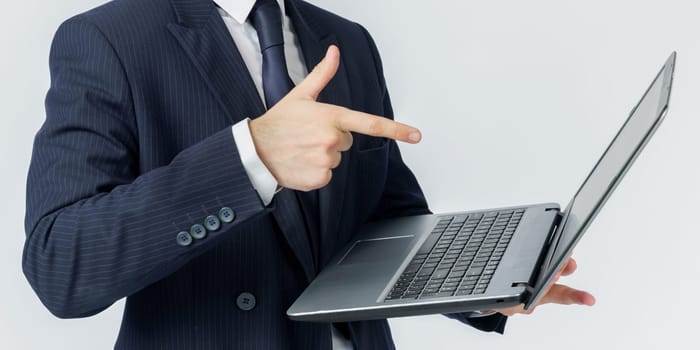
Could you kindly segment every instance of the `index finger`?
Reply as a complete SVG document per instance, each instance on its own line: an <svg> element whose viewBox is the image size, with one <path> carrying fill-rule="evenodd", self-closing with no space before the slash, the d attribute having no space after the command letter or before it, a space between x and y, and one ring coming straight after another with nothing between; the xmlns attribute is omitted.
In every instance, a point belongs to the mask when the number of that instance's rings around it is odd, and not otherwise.
<svg viewBox="0 0 700 350"><path fill-rule="evenodd" d="M344 131L351 131L366 135L378 137L383 137L414 144L420 142L421 138L421 133L417 128L382 117L356 111L348 110L339 116L337 120L338 128Z"/></svg>
<svg viewBox="0 0 700 350"><path fill-rule="evenodd" d="M580 290L575 289L565 285L555 284L552 287L542 299L539 304L547 304L551 303L565 305L578 304L591 306L595 304L595 298L590 293Z"/></svg>

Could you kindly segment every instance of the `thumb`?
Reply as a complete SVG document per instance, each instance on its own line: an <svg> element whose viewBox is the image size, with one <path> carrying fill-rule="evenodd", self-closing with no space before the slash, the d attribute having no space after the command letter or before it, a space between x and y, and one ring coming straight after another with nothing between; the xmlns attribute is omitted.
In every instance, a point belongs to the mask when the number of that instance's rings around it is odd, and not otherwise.
<svg viewBox="0 0 700 350"><path fill-rule="evenodd" d="M332 44L328 49L325 57L299 85L291 91L291 94L301 97L316 100L321 92L335 75L339 67L340 55L339 49Z"/></svg>

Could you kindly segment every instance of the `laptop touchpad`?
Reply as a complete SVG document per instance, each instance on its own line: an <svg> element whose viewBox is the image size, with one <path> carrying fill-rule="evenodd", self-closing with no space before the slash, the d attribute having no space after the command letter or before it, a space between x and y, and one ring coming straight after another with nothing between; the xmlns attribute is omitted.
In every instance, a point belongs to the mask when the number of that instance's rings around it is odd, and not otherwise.
<svg viewBox="0 0 700 350"><path fill-rule="evenodd" d="M374 263L402 259L411 247L411 243L414 236L399 236L372 240L362 240L357 242L338 264L340 265L351 264Z"/></svg>

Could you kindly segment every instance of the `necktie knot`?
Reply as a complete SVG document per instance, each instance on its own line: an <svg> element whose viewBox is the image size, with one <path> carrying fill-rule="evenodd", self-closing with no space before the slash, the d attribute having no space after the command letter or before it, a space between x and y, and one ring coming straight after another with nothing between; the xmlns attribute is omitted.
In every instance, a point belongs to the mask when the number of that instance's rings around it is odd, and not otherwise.
<svg viewBox="0 0 700 350"><path fill-rule="evenodd" d="M250 18L250 22L257 32L261 49L263 52L268 48L285 44L284 43L282 29L282 15L280 7L277 0L258 0L255 4L251 12Z"/></svg>
<svg viewBox="0 0 700 350"><path fill-rule="evenodd" d="M250 22L257 31L262 57L262 68L263 88L267 107L270 108L278 102L292 89L294 85L289 76L286 64L284 48L284 43L282 25L282 15L278 0L258 0L254 6L250 16Z"/></svg>

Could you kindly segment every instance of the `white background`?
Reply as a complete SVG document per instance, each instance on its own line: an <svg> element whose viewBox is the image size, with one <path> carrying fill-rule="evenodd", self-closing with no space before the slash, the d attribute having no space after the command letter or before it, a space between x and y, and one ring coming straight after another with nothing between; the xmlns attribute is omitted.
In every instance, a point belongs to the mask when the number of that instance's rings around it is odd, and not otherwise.
<svg viewBox="0 0 700 350"><path fill-rule="evenodd" d="M435 212L550 201L566 204L672 50L680 53L669 117L602 212L577 250L580 272L565 281L593 292L599 300L595 307L543 307L534 315L511 318L505 336L481 333L441 316L408 318L391 321L398 349L460 349L465 348L518 349L626 349L695 348L698 305L697 221L700 168L697 155L699 140L700 59L698 5L690 0L637 1L632 0L436 1L362 0L344 1L314 0L319 5L365 25L374 36L382 53L397 119L421 127L425 140L418 146L401 146L406 160L417 175ZM3 231L0 258L0 349L104 349L113 347L121 316L121 302L96 317L80 320L57 320L44 309L23 277L20 264L23 241L24 189L33 136L44 119L43 99L49 83L47 56L52 35L62 20L102 3L96 0L28 1L4 3L0 37L0 101L3 112L0 133L0 155L2 160L0 214Z"/></svg>

